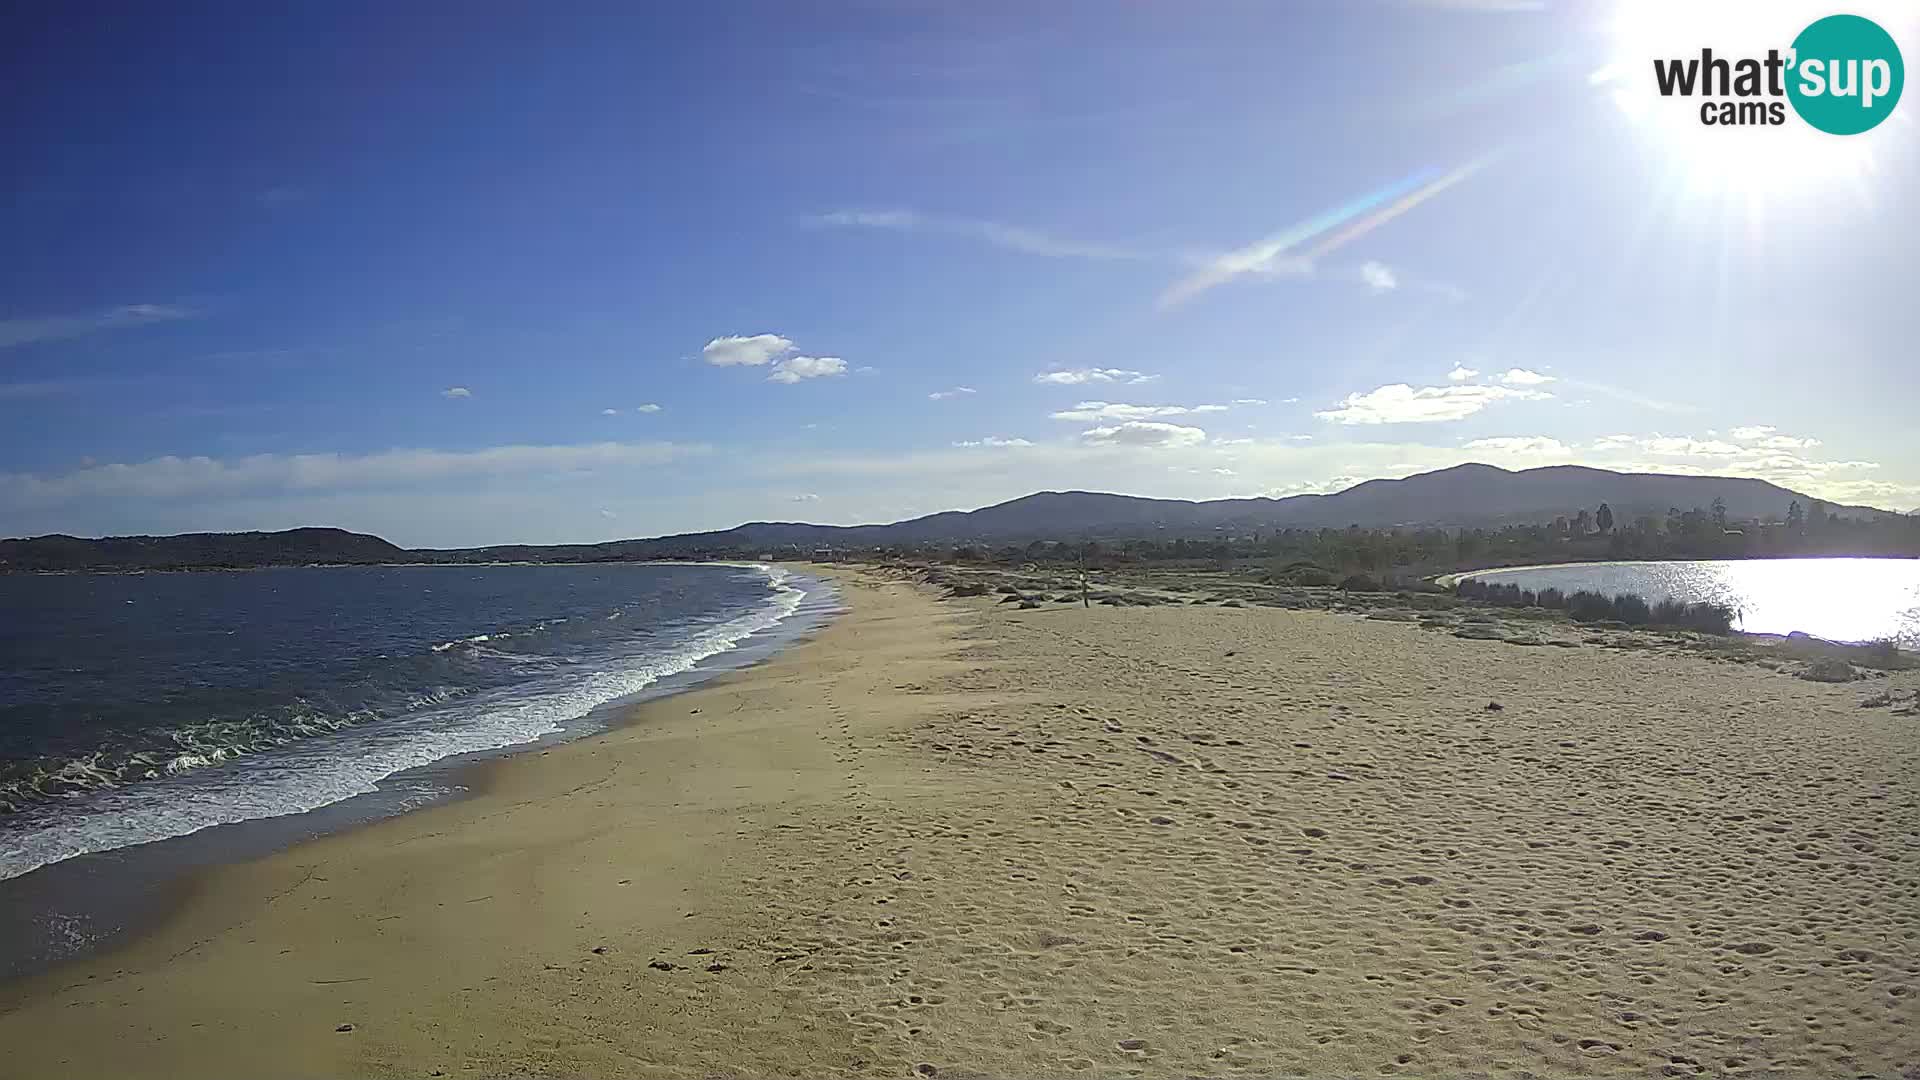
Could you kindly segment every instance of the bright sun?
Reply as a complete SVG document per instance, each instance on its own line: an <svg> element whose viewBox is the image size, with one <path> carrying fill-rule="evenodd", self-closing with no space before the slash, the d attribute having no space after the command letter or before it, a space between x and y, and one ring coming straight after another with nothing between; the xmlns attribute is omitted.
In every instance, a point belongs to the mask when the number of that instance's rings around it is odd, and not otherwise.
<svg viewBox="0 0 1920 1080"><path fill-rule="evenodd" d="M1831 0L1622 0L1609 24L1613 58L1588 80L1655 142L1657 155L1671 166L1673 183L1689 196L1746 198L1750 203L1824 197L1855 197L1871 205L1876 149L1908 127L1908 117L1898 110L1882 128L1859 136L1829 136L1797 120L1788 103L1785 125L1711 126L1700 123L1700 98L1661 98L1654 85L1653 59L1698 57L1703 47L1711 47L1717 57L1764 58L1771 47L1785 53L1802 28L1833 11ZM1877 20L1903 42L1913 41L1914 10L1910 4L1857 0L1847 9Z"/></svg>

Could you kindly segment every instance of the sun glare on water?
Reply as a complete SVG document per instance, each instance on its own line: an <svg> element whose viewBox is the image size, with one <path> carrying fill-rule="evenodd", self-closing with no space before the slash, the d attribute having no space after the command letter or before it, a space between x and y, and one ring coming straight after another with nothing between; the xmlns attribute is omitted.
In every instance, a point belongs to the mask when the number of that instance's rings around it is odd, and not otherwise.
<svg viewBox="0 0 1920 1080"><path fill-rule="evenodd" d="M1855 136L1831 136L1801 121L1784 98L1762 98L1786 109L1785 124L1711 125L1701 123L1702 97L1661 97L1652 72L1654 59L1699 59L1702 48L1711 48L1717 59L1764 59L1771 48L1786 56L1795 37L1811 22L1837 11L1829 0L1622 0L1610 20L1611 59L1588 78L1653 144L1658 157L1671 169L1670 184L1683 196L1744 201L1751 216L1758 217L1767 205L1806 200L1851 199L1872 210L1878 161L1894 140L1912 138L1911 108L1897 109L1880 128ZM1847 5L1846 10L1880 22L1904 46L1914 41L1915 6L1866 1ZM1783 83L1792 78L1792 69L1783 69Z"/></svg>

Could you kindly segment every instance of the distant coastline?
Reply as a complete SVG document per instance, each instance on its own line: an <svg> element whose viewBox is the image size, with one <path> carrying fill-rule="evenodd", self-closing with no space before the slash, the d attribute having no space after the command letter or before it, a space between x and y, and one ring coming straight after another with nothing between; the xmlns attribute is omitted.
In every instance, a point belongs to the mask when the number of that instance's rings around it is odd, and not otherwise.
<svg viewBox="0 0 1920 1080"><path fill-rule="evenodd" d="M973 510L952 510L885 524L839 525L760 521L721 530L585 543L479 545L460 548L405 548L374 535L323 526L278 531L85 538L61 534L0 540L0 574L56 570L219 569L282 565L499 564L926 556L946 552L985 551L1004 561L1037 548L1156 550L1155 559L1197 550L1203 558L1263 558L1353 540L1391 548L1416 539L1422 550L1422 574L1505 556L1542 562L1562 544L1571 558L1614 557L1739 558L1780 555L1920 555L1920 518L1872 507L1834 505L1754 478L1625 473L1569 465L1514 471L1472 463L1398 479L1369 480L1332 494L1188 501L1084 491L1044 491ZM1404 564L1397 558L1377 567L1358 562L1349 569L1375 570ZM1438 552L1436 537L1453 541Z"/></svg>

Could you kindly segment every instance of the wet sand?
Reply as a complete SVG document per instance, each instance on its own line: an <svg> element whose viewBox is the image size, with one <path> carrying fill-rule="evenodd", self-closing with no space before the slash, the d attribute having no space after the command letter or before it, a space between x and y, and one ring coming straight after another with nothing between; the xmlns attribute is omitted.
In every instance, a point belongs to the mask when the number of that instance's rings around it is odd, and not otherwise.
<svg viewBox="0 0 1920 1080"><path fill-rule="evenodd" d="M178 913L126 948L0 989L0 1075L621 1075L626 1076L1911 1075L1920 1047L1920 719L1861 702L1920 676L1835 685L1659 649L1529 648L1321 612L1213 605L1019 609L992 596L941 601L927 587L874 572L846 572L847 616L761 666L641 707L625 728L484 767L476 795L199 876Z"/></svg>

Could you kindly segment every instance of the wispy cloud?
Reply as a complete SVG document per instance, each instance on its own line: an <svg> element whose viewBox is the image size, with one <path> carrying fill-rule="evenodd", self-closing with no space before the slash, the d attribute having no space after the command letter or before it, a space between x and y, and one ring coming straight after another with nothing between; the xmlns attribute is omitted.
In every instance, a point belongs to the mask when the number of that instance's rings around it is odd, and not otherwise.
<svg viewBox="0 0 1920 1080"><path fill-rule="evenodd" d="M606 442L582 445L511 445L464 451L400 449L371 454L259 455L234 459L165 456L134 463L102 464L60 474L0 473L0 505L45 503L87 498L174 498L425 485L460 479L590 472L599 469L658 464L705 452L706 447L677 444Z"/></svg>
<svg viewBox="0 0 1920 1080"><path fill-rule="evenodd" d="M451 400L467 399L471 397L472 393L469 388L462 386L453 386L440 391L441 397Z"/></svg>
<svg viewBox="0 0 1920 1080"><path fill-rule="evenodd" d="M1080 385L1090 383L1120 383L1134 385L1149 383L1159 378L1158 374L1148 374L1132 370L1108 368L1080 368L1047 372L1036 375L1033 380L1036 384L1049 385Z"/></svg>
<svg viewBox="0 0 1920 1080"><path fill-rule="evenodd" d="M953 442L953 446L963 448L1025 448L1035 446L1033 442L1023 438L1012 438L996 436L987 436L981 439Z"/></svg>
<svg viewBox="0 0 1920 1080"><path fill-rule="evenodd" d="M1388 384L1369 391L1350 394L1335 408L1314 413L1320 419L1347 425L1440 422L1464 419L1497 402L1508 400L1536 400L1552 397L1545 392L1497 386L1467 385L1415 388L1406 384Z"/></svg>
<svg viewBox="0 0 1920 1080"><path fill-rule="evenodd" d="M635 411L642 414L651 414L661 412L663 407L656 403L646 403L637 407Z"/></svg>
<svg viewBox="0 0 1920 1080"><path fill-rule="evenodd" d="M1544 436L1507 436L1476 439L1463 444L1463 449L1492 451L1496 453L1533 456L1562 456L1570 452L1570 448L1559 440Z"/></svg>
<svg viewBox="0 0 1920 1080"><path fill-rule="evenodd" d="M977 393L973 388L964 386L957 386L949 389L933 392L927 395L930 400L944 400L962 396L971 395Z"/></svg>
<svg viewBox="0 0 1920 1080"><path fill-rule="evenodd" d="M129 328L191 318L198 314L195 310L173 305L149 304L132 304L85 314L0 320L0 349L37 342L69 339L109 330Z"/></svg>
<svg viewBox="0 0 1920 1080"><path fill-rule="evenodd" d="M1074 241L1029 228L982 220L926 214L910 210L841 210L804 219L810 225L945 234L973 239L1003 249L1041 257L1098 260L1132 260L1152 258L1151 254L1114 246Z"/></svg>
<svg viewBox="0 0 1920 1080"><path fill-rule="evenodd" d="M1656 434L1651 436L1611 435L1596 439L1592 445L1593 449L1602 451L1633 450L1664 456L1699 457L1730 457L1743 453L1743 447L1712 438L1699 439L1688 436L1668 436Z"/></svg>
<svg viewBox="0 0 1920 1080"><path fill-rule="evenodd" d="M0 400L27 400L81 393L91 390L132 385L149 381L143 378L76 378L72 379L32 380L0 384Z"/></svg>
<svg viewBox="0 0 1920 1080"><path fill-rule="evenodd" d="M1563 376L1559 381L1565 387L1599 395L1654 411L1679 414L1692 414L1702 411L1696 406L1652 397L1622 388L1589 380Z"/></svg>
<svg viewBox="0 0 1920 1080"><path fill-rule="evenodd" d="M1143 420L1152 418L1228 411L1229 406L1220 404L1150 406L1092 401L1082 401L1070 409L1051 413L1050 418L1063 421L1094 422L1105 420Z"/></svg>
<svg viewBox="0 0 1920 1080"><path fill-rule="evenodd" d="M1313 278L1321 274L1315 260L1387 219L1363 224L1366 228L1344 234L1306 254L1291 254L1271 241L1227 253L1144 249L1066 239L1040 230L975 219L935 215L904 209L844 210L803 218L803 223L815 227L855 228L956 236L977 240L998 248L1044 257L1093 260L1150 261L1193 269L1192 276L1161 299L1164 307L1230 278L1242 275ZM1408 286L1458 299L1463 295L1458 289L1442 284L1403 280L1400 274L1376 260L1328 273L1329 279L1352 280L1377 293ZM1478 164L1432 182L1417 195L1416 204L1468 175ZM1313 238L1315 231L1299 235L1281 234L1283 246ZM1317 231L1324 231L1345 219L1322 218ZM1412 207L1393 208L1392 217Z"/></svg>
<svg viewBox="0 0 1920 1080"><path fill-rule="evenodd" d="M843 376L847 370L847 365L843 359L836 357L793 356L778 361L768 377L769 381L785 384L793 384L808 379Z"/></svg>

